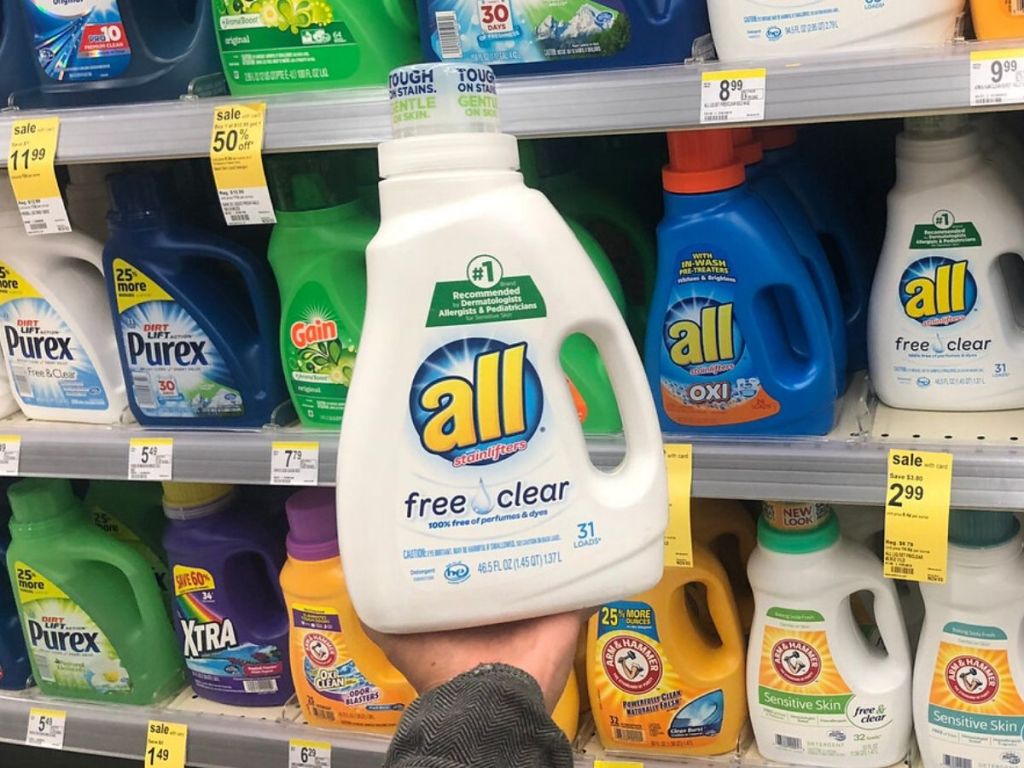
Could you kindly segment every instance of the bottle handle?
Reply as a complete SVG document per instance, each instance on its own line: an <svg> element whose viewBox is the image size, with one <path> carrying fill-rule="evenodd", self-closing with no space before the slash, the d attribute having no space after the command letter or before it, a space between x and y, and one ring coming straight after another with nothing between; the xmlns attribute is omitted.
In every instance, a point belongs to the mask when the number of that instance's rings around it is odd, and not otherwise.
<svg viewBox="0 0 1024 768"><path fill-rule="evenodd" d="M712 622L722 643L721 647L708 647L707 651L712 659L745 658L745 652L743 640L744 635L736 601L729 584L728 576L723 568L713 557L710 557L692 581L704 585L707 592L708 607Z"/></svg>
<svg viewBox="0 0 1024 768"><path fill-rule="evenodd" d="M104 277L103 254L102 250L92 246L86 241L77 236L72 238L57 239L56 243L59 247L59 252L71 259L85 262L96 269Z"/></svg>
<svg viewBox="0 0 1024 768"><path fill-rule="evenodd" d="M907 632L895 588L890 583L874 580L862 588L871 592L874 597L874 607L875 617L881 639L885 646L888 656L882 663L894 665L899 668L910 668L912 661ZM893 642L898 638L901 642Z"/></svg>
<svg viewBox="0 0 1024 768"><path fill-rule="evenodd" d="M408 34L418 34L418 29L417 16L415 8L407 7L411 4L403 0L381 0L384 11L388 15L392 22L399 30Z"/></svg>

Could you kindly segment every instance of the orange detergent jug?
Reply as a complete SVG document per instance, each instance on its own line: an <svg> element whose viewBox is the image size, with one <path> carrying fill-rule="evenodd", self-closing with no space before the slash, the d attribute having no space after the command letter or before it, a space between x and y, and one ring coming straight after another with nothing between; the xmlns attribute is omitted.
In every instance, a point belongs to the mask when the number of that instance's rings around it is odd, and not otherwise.
<svg viewBox="0 0 1024 768"><path fill-rule="evenodd" d="M735 600L725 568L707 548L695 542L693 568L666 567L662 581L654 588L633 598L603 605L589 623L587 650L589 698L597 732L604 748L611 752L698 756L722 754L735 750L747 713L744 683L745 641ZM687 585L702 584L710 622L703 622L688 604Z"/></svg>
<svg viewBox="0 0 1024 768"><path fill-rule="evenodd" d="M1012 39L1024 37L1024 4L1019 0L971 0L971 12L974 26L977 37L982 40L1003 39Z"/></svg>
<svg viewBox="0 0 1024 768"><path fill-rule="evenodd" d="M567 684L552 714L552 718L571 743L575 740L578 730L580 714L580 696L576 671L573 669L570 674Z"/></svg>
<svg viewBox="0 0 1024 768"><path fill-rule="evenodd" d="M712 499L693 499L691 509L693 541L703 546L715 555L725 568L737 605L744 634L748 636L752 624L754 607L753 594L747 576L747 563L757 544L756 520L739 501ZM695 599L692 607L697 608L708 605L705 601Z"/></svg>

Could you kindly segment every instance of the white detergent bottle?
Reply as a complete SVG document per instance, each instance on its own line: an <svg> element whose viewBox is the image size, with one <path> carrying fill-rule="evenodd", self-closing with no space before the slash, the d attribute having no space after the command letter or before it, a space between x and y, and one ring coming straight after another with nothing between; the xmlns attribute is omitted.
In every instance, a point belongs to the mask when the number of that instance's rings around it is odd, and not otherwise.
<svg viewBox="0 0 1024 768"><path fill-rule="evenodd" d="M963 117L911 118L897 141L897 183L890 194L887 234L871 292L868 337L871 381L881 401L895 408L950 411L985 411L1024 407L1024 327L1017 318L1024 318L1024 203L1012 192L1001 173L981 153L978 133Z"/></svg>
<svg viewBox="0 0 1024 768"><path fill-rule="evenodd" d="M914 717L923 768L989 768L1018 766L1024 759L1024 561L1019 521L1010 512L950 511L947 583L921 585L927 611L916 659L914 678Z"/></svg>
<svg viewBox="0 0 1024 768"><path fill-rule="evenodd" d="M909 747L912 727L911 698L911 653L894 585L883 578L881 561L865 548L841 538L836 516L829 514L815 527L776 529L764 517L759 521L758 546L749 560L748 573L756 604L747 662L747 686L750 716L759 751L769 760L821 768L882 768L904 760ZM878 629L886 651L870 645L853 618L851 596L859 592L872 592Z"/></svg>
<svg viewBox="0 0 1024 768"><path fill-rule="evenodd" d="M379 146L381 228L367 249L368 295L362 340L341 431L337 481L340 544L351 597L360 617L375 630L404 633L490 624L598 605L645 591L661 580L668 497L661 434L642 366L620 313L576 236L541 192L527 188L519 171L516 138L499 133L494 75L486 66L435 64L396 69L390 80L396 139ZM613 472L598 471L591 463L573 397L558 355L565 338L578 331L592 338L604 359L621 412L627 446L624 462Z"/></svg>
<svg viewBox="0 0 1024 768"><path fill-rule="evenodd" d="M95 423L117 423L127 405L102 269L102 246L77 232L33 238L25 234L7 175L0 173L0 344L14 396L24 414L33 419Z"/></svg>

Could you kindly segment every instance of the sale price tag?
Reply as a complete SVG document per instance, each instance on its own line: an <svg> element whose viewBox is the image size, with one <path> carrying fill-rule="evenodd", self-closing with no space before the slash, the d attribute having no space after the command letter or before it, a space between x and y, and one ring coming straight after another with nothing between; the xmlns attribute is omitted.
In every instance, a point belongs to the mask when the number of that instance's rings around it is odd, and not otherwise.
<svg viewBox="0 0 1024 768"><path fill-rule="evenodd" d="M669 519L664 541L665 566L693 567L693 551L691 527L692 453L692 445L665 445L664 450L668 477Z"/></svg>
<svg viewBox="0 0 1024 768"><path fill-rule="evenodd" d="M8 160L9 176L25 230L30 235L36 235L71 232L71 226L59 189L54 168L59 130L59 117L50 117L13 121Z"/></svg>
<svg viewBox="0 0 1024 768"><path fill-rule="evenodd" d="M30 711L25 743L29 746L60 750L63 749L65 733L66 715L65 711L33 708Z"/></svg>
<svg viewBox="0 0 1024 768"><path fill-rule="evenodd" d="M134 438L130 439L128 480L172 480L173 452L173 438L150 438Z"/></svg>
<svg viewBox="0 0 1024 768"><path fill-rule="evenodd" d="M289 741L289 757L288 768L331 768L331 744L324 742L316 742L294 739Z"/></svg>
<svg viewBox="0 0 1024 768"><path fill-rule="evenodd" d="M742 122L756 122L765 120L767 70L763 68L754 69L706 72L702 73L700 124L718 124Z"/></svg>
<svg viewBox="0 0 1024 768"><path fill-rule="evenodd" d="M972 107L1004 105L1024 103L1024 49L1004 49L971 52L970 63L970 102Z"/></svg>
<svg viewBox="0 0 1024 768"><path fill-rule="evenodd" d="M889 451L884 541L884 575L888 578L934 583L946 583L949 516L953 458L951 454L894 449Z"/></svg>
<svg viewBox="0 0 1024 768"><path fill-rule="evenodd" d="M18 476L20 468L20 457L21 437L16 435L0 435L0 476Z"/></svg>
<svg viewBox="0 0 1024 768"><path fill-rule="evenodd" d="M262 159L262 152L266 106L263 102L225 105L215 109L210 151L211 163L223 213L228 225L273 224L276 220L266 181Z"/></svg>
<svg viewBox="0 0 1024 768"><path fill-rule="evenodd" d="M301 485L314 486L318 484L319 476L319 442L274 442L272 446L271 469L271 485Z"/></svg>
<svg viewBox="0 0 1024 768"><path fill-rule="evenodd" d="M151 720L148 725L144 764L145 768L185 768L187 737L187 725Z"/></svg>

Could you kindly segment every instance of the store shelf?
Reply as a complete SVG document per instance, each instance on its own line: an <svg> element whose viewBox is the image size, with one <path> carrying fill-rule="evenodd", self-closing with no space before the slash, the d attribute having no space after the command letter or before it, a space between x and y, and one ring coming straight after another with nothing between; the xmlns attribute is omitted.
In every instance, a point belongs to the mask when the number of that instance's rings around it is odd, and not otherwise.
<svg viewBox="0 0 1024 768"><path fill-rule="evenodd" d="M982 47L1012 48L1013 43L992 44L960 43L937 49L754 62L748 64L768 67L766 120L801 123L851 118L870 118L917 113L965 111L969 108L969 51ZM705 70L733 69L746 65L714 63L502 79L499 85L504 130L520 137L531 137L654 131L698 126L701 76ZM133 160L201 156L208 153L214 106L233 99L222 97L114 107L63 111L57 162L72 163L108 160ZM371 146L391 137L386 89L355 89L269 97L264 149L269 152ZM0 146L6 146L16 111L0 113ZM0 164L6 163L7 150L0 154Z"/></svg>

